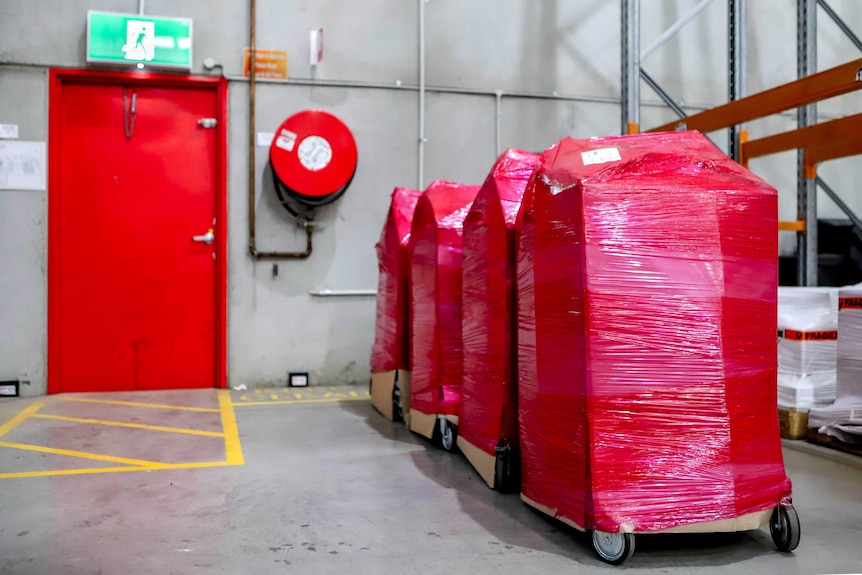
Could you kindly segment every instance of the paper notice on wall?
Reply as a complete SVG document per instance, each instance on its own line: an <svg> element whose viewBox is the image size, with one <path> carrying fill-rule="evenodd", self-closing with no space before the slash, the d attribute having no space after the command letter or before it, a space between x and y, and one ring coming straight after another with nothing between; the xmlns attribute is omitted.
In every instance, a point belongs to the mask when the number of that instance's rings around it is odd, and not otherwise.
<svg viewBox="0 0 862 575"><path fill-rule="evenodd" d="M46 142L19 141L0 141L0 190L35 190L40 191L46 189Z"/></svg>

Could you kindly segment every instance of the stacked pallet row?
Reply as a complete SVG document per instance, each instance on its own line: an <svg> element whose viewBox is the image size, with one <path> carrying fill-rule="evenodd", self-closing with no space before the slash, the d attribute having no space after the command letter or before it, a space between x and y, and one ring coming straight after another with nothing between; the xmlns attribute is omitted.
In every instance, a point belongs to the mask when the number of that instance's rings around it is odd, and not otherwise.
<svg viewBox="0 0 862 575"><path fill-rule="evenodd" d="M782 436L787 439L808 439L814 442L856 453L862 453L862 290L858 285L842 288L779 288L779 355L778 402Z"/></svg>
<svg viewBox="0 0 862 575"><path fill-rule="evenodd" d="M403 323L409 346L410 389L389 382L377 389L381 371L372 376L374 406L390 417L398 394L409 428L455 452L457 444L490 487L519 491L524 502L578 529L592 531L594 548L605 562L620 563L634 552L634 533L743 531L769 524L777 548L791 551L799 542L799 521L790 503L791 487L784 470L776 414L776 378L777 192L725 156L697 132L564 140L538 156L510 149L497 160L482 188L435 181L418 201L409 237L402 233L399 248L406 259L407 304L398 313L381 312L391 298L378 298L378 317ZM377 324L377 342L395 329ZM390 273L381 263L381 287Z"/></svg>

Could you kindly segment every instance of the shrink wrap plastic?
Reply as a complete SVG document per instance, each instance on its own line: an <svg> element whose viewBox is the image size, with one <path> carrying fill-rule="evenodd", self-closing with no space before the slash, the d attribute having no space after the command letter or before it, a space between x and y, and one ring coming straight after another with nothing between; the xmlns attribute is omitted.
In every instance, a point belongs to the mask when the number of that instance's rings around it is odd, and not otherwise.
<svg viewBox="0 0 862 575"><path fill-rule="evenodd" d="M489 455L495 455L495 447L500 444L514 446L518 445L516 361L513 344L513 333L515 329L514 256L514 226L527 182L541 160L539 155L510 148L500 156L480 189L464 224L463 253L463 341L464 367L461 414L459 418L459 436Z"/></svg>
<svg viewBox="0 0 862 575"><path fill-rule="evenodd" d="M778 291L778 405L782 408L794 408L801 411L808 411L812 406L830 404L835 400L838 327L838 288L780 287Z"/></svg>
<svg viewBox="0 0 862 575"><path fill-rule="evenodd" d="M462 226L479 187L438 180L432 183L420 198L415 211L410 240L410 313L411 335L411 409L427 414L457 415L459 410L462 369L461 314L462 250Z"/></svg>
<svg viewBox="0 0 862 575"><path fill-rule="evenodd" d="M399 369L409 370L409 345L407 319L408 307L408 246L412 221L416 205L422 192L405 188L395 188L392 194L390 208L379 240L376 246L379 274L377 294L377 303L375 341L372 349L370 361L372 373L379 373Z"/></svg>
<svg viewBox="0 0 862 575"><path fill-rule="evenodd" d="M830 406L812 408L809 414L809 426L848 443L862 444L862 288L856 286L849 288L842 288L838 294L838 306L837 375L837 384L836 401Z"/></svg>
<svg viewBox="0 0 862 575"><path fill-rule="evenodd" d="M776 411L776 377L777 193L773 188L719 152L707 139L695 131L576 140L567 138L545 152L541 166L526 192L519 221L518 283L519 415L522 462L522 498L560 518L590 530L649 532L688 526L693 530L735 530L745 515L761 517L791 493L784 467Z"/></svg>

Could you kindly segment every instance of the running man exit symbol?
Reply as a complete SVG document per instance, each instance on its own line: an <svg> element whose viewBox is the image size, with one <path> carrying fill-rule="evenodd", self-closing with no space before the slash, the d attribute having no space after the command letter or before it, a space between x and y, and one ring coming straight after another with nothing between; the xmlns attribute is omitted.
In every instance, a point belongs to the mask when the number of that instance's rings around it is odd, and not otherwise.
<svg viewBox="0 0 862 575"><path fill-rule="evenodd" d="M192 61L192 20L187 18L169 18L100 12L90 10L88 14L87 45L87 62L94 64L118 64L154 67L163 67L190 70Z"/></svg>
<svg viewBox="0 0 862 575"><path fill-rule="evenodd" d="M152 61L155 55L154 45L155 33L155 23L148 21L130 20L127 22L126 37L126 43L122 49L125 54L125 59L133 61Z"/></svg>

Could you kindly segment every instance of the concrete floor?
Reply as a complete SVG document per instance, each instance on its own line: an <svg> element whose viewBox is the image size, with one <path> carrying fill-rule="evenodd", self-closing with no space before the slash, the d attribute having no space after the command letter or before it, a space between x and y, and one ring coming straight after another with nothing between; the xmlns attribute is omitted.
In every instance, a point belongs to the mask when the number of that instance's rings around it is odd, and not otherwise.
<svg viewBox="0 0 862 575"><path fill-rule="evenodd" d="M794 449L785 449L786 464L795 487L794 501L802 521L802 543L794 554L778 554L767 531L723 535L638 537L634 556L622 567L608 567L596 558L588 538L526 507L516 495L501 495L488 489L462 457L447 454L378 415L357 387L326 392L325 388L314 395L323 402L309 402L286 391L229 393L233 404L221 402L214 390L0 400L0 574L74 575L227 573L232 574L479 574L584 573L632 570L643 573L817 574L862 572L862 467L855 458L849 464ZM192 411L75 400L81 398L196 408ZM241 456L232 438L230 414L236 412ZM36 403L44 403L27 418L14 416ZM105 425L92 420L125 422L124 428Z"/></svg>

